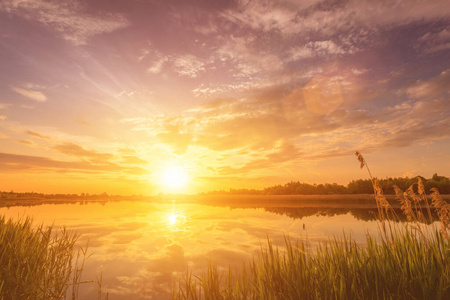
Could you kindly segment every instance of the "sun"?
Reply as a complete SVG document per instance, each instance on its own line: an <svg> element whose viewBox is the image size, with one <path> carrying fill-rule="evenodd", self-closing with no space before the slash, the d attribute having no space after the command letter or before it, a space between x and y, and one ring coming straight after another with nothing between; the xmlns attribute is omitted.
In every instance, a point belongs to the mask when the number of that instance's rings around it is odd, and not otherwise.
<svg viewBox="0 0 450 300"><path fill-rule="evenodd" d="M177 166L169 166L165 168L164 168L161 174L161 184L167 188L174 189L178 189L182 188L186 186L188 180L188 176L186 172L183 167Z"/></svg>

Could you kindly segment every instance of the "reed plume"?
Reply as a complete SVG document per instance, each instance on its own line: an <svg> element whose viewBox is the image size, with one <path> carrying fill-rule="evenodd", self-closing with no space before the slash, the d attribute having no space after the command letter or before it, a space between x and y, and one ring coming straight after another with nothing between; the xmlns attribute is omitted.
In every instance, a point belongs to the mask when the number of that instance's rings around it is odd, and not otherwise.
<svg viewBox="0 0 450 300"><path fill-rule="evenodd" d="M383 193L382 187L381 186L377 178L372 176L372 175L369 168L367 163L364 158L360 152L356 151L355 155L357 156L357 160L360 162L360 166L361 170L362 168L366 167L367 170L371 179L373 188L374 190L374 195L376 202L379 215L381 221L383 221L388 218L388 212L390 208L393 212L392 208Z"/></svg>
<svg viewBox="0 0 450 300"><path fill-rule="evenodd" d="M418 187L418 193L422 198L422 199L424 203L425 201L428 214L429 220L431 222L433 222L433 219L430 208L430 204L429 204L427 195L425 189L424 185L421 178L417 176L418 182L417 181Z"/></svg>
<svg viewBox="0 0 450 300"><path fill-rule="evenodd" d="M431 194L432 204L436 210L439 218L441 222L441 231L445 238L449 238L448 232L450 220L450 205L445 202L442 198L437 188L432 188L431 190Z"/></svg>
<svg viewBox="0 0 450 300"><path fill-rule="evenodd" d="M424 222L426 222L426 221L420 209L421 205L420 202L422 202L423 198L419 197L415 192L414 189L414 185L416 184L412 184L406 191L408 197L409 196L410 197L414 204L416 215L416 220Z"/></svg>
<svg viewBox="0 0 450 300"><path fill-rule="evenodd" d="M412 221L416 221L416 217L412 208L411 202L408 197L408 194L403 192L398 186L394 185L394 190L399 201L401 205L401 208L403 212L406 216L408 221L410 222Z"/></svg>
<svg viewBox="0 0 450 300"><path fill-rule="evenodd" d="M365 160L362 155L359 151L356 151L355 155L356 155L358 160L360 163L360 167L361 169L365 167L367 168L369 175L372 181L373 179L373 178L369 168Z"/></svg>
<svg viewBox="0 0 450 300"><path fill-rule="evenodd" d="M379 221L380 227L379 236L373 236L368 233L365 246L359 246L352 238L345 235L340 239L335 237L319 244L317 248L313 248L307 241L300 240L294 244L286 237L284 249L279 249L268 239L267 244L253 259L243 266L241 272L236 268L229 268L227 273L219 273L218 265L210 263L206 272L200 277L194 276L188 271L185 278L174 289L173 299L303 299L307 300L324 299L449 299L450 289L449 242L447 230L450 219L450 207L442 198L436 188L431 193L432 202L438 213L442 226L442 233L435 228L427 227L430 231L423 230L417 222L418 211L413 208L413 203L418 205L423 201L415 193L412 185L405 193L395 185L394 190L409 221L418 226L412 226L391 222L399 219L385 197L379 181L372 176L366 162L360 152L355 152L361 168L367 167L373 185L375 198L380 215ZM418 194L426 200L425 188L419 177L418 182ZM387 213L392 212L391 219Z"/></svg>

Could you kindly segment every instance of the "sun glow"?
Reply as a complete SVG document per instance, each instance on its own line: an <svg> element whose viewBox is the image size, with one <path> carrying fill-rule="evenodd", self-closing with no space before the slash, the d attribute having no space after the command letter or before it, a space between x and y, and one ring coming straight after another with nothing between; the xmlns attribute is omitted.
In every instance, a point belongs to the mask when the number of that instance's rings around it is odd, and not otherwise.
<svg viewBox="0 0 450 300"><path fill-rule="evenodd" d="M170 225L174 225L176 223L177 217L173 212L172 214L170 214L168 218L169 220Z"/></svg>
<svg viewBox="0 0 450 300"><path fill-rule="evenodd" d="M162 171L160 179L161 179L161 184L167 188L174 189L180 189L186 186L188 180L188 176L186 172L183 167L177 166L168 166Z"/></svg>

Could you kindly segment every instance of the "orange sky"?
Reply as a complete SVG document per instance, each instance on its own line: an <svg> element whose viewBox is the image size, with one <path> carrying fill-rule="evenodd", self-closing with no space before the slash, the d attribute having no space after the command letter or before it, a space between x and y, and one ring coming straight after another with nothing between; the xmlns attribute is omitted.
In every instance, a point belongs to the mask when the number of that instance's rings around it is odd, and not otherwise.
<svg viewBox="0 0 450 300"><path fill-rule="evenodd" d="M352 179L366 178L367 174L360 170L354 154L357 149L364 155L374 175L380 177L450 175L449 93L450 81L450 1L345 1L294 0L268 1L83 1L3 0L0 6L0 190L31 191L51 193L67 193L154 194L172 192L190 193L229 188L260 188L293 180L311 183L335 182L346 185ZM164 177L187 183L182 187L164 185ZM178 169L182 174L167 175L168 169Z"/></svg>

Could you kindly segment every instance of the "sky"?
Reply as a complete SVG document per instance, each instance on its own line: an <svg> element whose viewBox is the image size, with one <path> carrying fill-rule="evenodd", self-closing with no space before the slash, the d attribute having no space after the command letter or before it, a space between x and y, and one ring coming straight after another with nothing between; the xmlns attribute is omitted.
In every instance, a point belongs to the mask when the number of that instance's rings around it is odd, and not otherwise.
<svg viewBox="0 0 450 300"><path fill-rule="evenodd" d="M124 194L192 193L233 188L259 188L291 181L346 184L350 181L368 177L368 172L360 169L354 152L361 151L374 176L380 177L450 175L450 1L382 0L352 0L344 1L296 0L262 1L187 0L147 1L142 0L88 1L1 0L0 8L0 190L29 191L51 193L95 193ZM174 184L167 184L167 177L173 178Z"/></svg>

